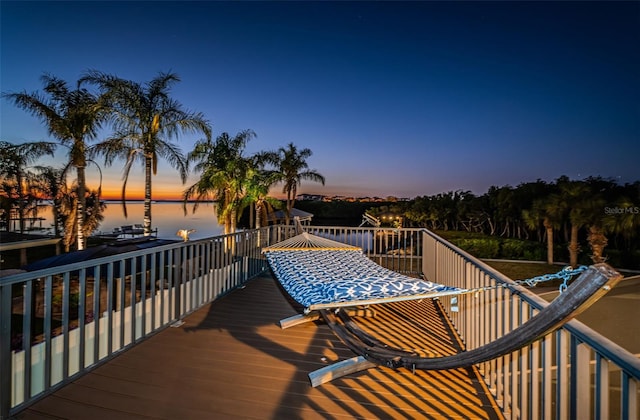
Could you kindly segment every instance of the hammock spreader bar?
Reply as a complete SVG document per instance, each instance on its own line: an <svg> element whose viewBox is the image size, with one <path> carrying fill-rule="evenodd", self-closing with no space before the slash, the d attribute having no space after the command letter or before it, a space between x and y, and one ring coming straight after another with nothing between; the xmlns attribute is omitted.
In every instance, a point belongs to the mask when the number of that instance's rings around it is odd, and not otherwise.
<svg viewBox="0 0 640 420"><path fill-rule="evenodd" d="M353 246L326 238L310 234L306 232L302 232L302 233L288 239L267 247L263 248L262 252L265 253L280 251L291 251L298 250L307 251L332 250L363 251L360 247Z"/></svg>

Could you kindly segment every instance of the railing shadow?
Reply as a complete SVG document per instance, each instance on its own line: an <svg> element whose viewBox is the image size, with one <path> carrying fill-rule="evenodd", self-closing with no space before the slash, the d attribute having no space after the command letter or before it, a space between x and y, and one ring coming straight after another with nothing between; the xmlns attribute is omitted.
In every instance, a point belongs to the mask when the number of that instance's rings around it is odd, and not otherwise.
<svg viewBox="0 0 640 420"><path fill-rule="evenodd" d="M379 367L332 381L316 388L311 387L306 375L311 371L354 355L323 325L304 324L282 331L276 322L295 313L270 277L263 276L248 283L246 287L210 305L207 314L196 324L183 327L186 334L214 331L226 332L237 341L287 363L292 370L288 384L278 397L277 406L272 418L301 418L308 409L327 418L344 415L360 418L501 418L490 396L473 368L436 372L397 370ZM382 309L376 317L362 320L363 327L387 340L409 346L432 346L431 353L455 352L460 350L444 328L442 316L434 304L405 302ZM398 324L398 320L408 311L412 314L403 325ZM249 315L246 311L264 311L264 316ZM297 340L307 345L292 345L290 340ZM255 304L244 308L238 307L250 304Z"/></svg>

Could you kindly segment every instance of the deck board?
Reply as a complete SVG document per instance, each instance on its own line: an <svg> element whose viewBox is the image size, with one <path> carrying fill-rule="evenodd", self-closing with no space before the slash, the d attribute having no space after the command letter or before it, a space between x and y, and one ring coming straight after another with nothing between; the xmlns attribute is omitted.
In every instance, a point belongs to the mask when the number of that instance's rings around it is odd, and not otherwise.
<svg viewBox="0 0 640 420"><path fill-rule="evenodd" d="M156 418L173 419L276 419L427 418L502 418L474 369L412 372L378 367L344 377L315 388L310 386L307 374L318 368L354 355L320 322L304 324L285 330L279 329L278 321L295 313L270 277L264 276L253 280L246 286L206 306L187 317L182 327L165 329L37 402L18 414L19 419L67 418L72 419ZM437 313L437 307L430 301L379 305L376 317L357 319L362 328L390 343L408 348L427 348L425 354L447 354L459 350L455 337Z"/></svg>

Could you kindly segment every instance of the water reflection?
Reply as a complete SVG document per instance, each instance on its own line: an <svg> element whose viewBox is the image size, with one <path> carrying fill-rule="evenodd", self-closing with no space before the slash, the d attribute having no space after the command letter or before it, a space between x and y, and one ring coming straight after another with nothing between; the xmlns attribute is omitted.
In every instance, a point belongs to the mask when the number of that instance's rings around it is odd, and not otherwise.
<svg viewBox="0 0 640 420"><path fill-rule="evenodd" d="M184 214L182 202L153 202L152 207L152 229L158 229L158 238L177 240L181 239L175 234L181 229L196 229L189 236L192 240L222 235L223 227L218 224L215 212L215 203L200 203L196 213L192 213L192 204L187 207L187 215ZM127 204L128 218L124 217L121 203L117 201L108 201L104 214L105 218L96 232L111 233L114 229L125 225L142 224L144 211L144 202L132 202ZM45 219L42 223L42 227L52 232L53 220L50 206L45 206L38 212L38 216Z"/></svg>

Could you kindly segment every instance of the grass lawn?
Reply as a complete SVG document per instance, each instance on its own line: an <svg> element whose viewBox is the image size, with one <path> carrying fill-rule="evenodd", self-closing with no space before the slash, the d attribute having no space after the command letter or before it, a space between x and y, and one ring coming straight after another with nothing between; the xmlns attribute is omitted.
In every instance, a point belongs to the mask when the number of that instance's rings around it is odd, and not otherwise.
<svg viewBox="0 0 640 420"><path fill-rule="evenodd" d="M499 271L510 278L514 280L528 279L534 277L546 274L556 273L562 269L563 267L559 265L551 265L544 263L517 262L509 261L483 261L488 265ZM553 282L545 283L546 286L550 286Z"/></svg>

